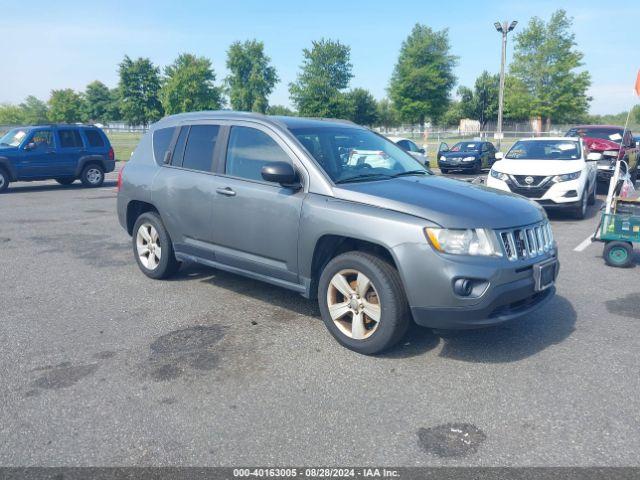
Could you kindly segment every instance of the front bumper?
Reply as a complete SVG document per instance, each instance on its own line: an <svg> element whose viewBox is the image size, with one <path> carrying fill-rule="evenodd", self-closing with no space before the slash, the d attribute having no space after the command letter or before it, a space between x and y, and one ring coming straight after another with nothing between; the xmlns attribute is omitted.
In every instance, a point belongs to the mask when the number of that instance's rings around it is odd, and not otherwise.
<svg viewBox="0 0 640 480"><path fill-rule="evenodd" d="M438 168L442 169L455 170L473 170L477 162L478 161L464 162L446 162L438 161Z"/></svg>
<svg viewBox="0 0 640 480"><path fill-rule="evenodd" d="M539 292L535 289L534 265L553 258L557 259L557 249L532 259L511 261L505 258L467 257L435 253L429 245L405 244L393 250L399 266L413 318L416 323L425 327L443 329L462 329L479 328L499 324L530 313L548 302L556 294L554 285ZM475 297L460 297L453 292L453 284L457 278L468 278L486 282L486 287L482 293Z"/></svg>
<svg viewBox="0 0 640 480"><path fill-rule="evenodd" d="M580 205L584 188L586 188L586 182L581 178L565 182L554 183L547 187L525 189L527 188L512 189L508 183L502 180L494 178L489 175L486 184L489 187L504 191L518 194L535 201L545 208L572 208Z"/></svg>

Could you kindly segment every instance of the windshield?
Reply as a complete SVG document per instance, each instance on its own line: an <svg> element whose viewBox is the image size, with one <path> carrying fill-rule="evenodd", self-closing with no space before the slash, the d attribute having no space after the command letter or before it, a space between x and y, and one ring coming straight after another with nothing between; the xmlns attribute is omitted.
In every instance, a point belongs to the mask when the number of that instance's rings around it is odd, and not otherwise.
<svg viewBox="0 0 640 480"><path fill-rule="evenodd" d="M510 159L558 160L574 160L579 159L581 155L579 142L568 140L537 140L533 141L519 141L514 144L507 154L505 158Z"/></svg>
<svg viewBox="0 0 640 480"><path fill-rule="evenodd" d="M23 129L16 128L7 132L0 140L0 145L5 146L9 146L16 147L20 145L20 144L27 134L27 130Z"/></svg>
<svg viewBox="0 0 640 480"><path fill-rule="evenodd" d="M392 142L366 129L347 127L326 127L290 128L291 131L335 183L344 183L369 180L380 180L405 175L423 175L431 173L416 160Z"/></svg>
<svg viewBox="0 0 640 480"><path fill-rule="evenodd" d="M451 149L452 152L477 152L479 149L479 143L475 142L457 142Z"/></svg>
<svg viewBox="0 0 640 480"><path fill-rule="evenodd" d="M621 143L623 136L623 129L617 128L586 128L582 127L580 128L573 128L568 131L566 135L568 137L585 137L603 139L619 143Z"/></svg>

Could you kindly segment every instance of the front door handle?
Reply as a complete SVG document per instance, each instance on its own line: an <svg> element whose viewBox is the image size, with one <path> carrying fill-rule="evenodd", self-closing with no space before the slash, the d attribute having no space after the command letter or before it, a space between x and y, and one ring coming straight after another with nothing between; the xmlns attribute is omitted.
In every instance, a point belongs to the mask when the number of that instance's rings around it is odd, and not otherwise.
<svg viewBox="0 0 640 480"><path fill-rule="evenodd" d="M223 187L225 188L220 188L216 189L216 192L223 195L228 196L235 196L236 194L236 192L229 187Z"/></svg>

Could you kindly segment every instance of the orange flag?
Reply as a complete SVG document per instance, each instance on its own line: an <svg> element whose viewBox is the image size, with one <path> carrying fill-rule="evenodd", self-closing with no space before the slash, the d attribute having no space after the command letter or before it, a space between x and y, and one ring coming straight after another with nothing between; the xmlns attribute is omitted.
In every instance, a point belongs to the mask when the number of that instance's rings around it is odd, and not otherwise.
<svg viewBox="0 0 640 480"><path fill-rule="evenodd" d="M640 71L639 69L635 85L635 89L636 95L640 96Z"/></svg>

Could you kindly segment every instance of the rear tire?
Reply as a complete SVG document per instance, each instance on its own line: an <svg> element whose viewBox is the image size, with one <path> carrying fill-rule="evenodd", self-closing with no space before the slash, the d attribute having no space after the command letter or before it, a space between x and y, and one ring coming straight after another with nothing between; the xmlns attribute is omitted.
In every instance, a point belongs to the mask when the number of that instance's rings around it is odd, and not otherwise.
<svg viewBox="0 0 640 480"><path fill-rule="evenodd" d="M159 215L155 212L146 212L139 216L134 225L132 239L132 244L134 256L139 267L144 274L149 277L155 279L163 279L172 276L179 268L180 264L175 257L173 245L169 235L165 228Z"/></svg>
<svg viewBox="0 0 640 480"><path fill-rule="evenodd" d="M632 245L626 242L613 241L607 243L604 248L603 255L606 264L613 267L624 268L629 268L633 263L633 249Z"/></svg>
<svg viewBox="0 0 640 480"><path fill-rule="evenodd" d="M56 179L57 184L58 183L65 186L70 185L77 179L74 178L60 178Z"/></svg>
<svg viewBox="0 0 640 480"><path fill-rule="evenodd" d="M400 277L397 270L386 261L372 254L351 250L332 259L323 270L318 285L318 300L321 314L327 328L337 341L345 347L362 354L371 355L379 353L393 346L404 336L410 323L409 309Z"/></svg>
<svg viewBox="0 0 640 480"><path fill-rule="evenodd" d="M2 168L0 168L0 193L4 192L8 189L10 181L7 171Z"/></svg>
<svg viewBox="0 0 640 480"><path fill-rule="evenodd" d="M89 164L82 169L81 178L82 184L86 187L99 187L103 184L105 175L104 170L102 166L97 164Z"/></svg>

